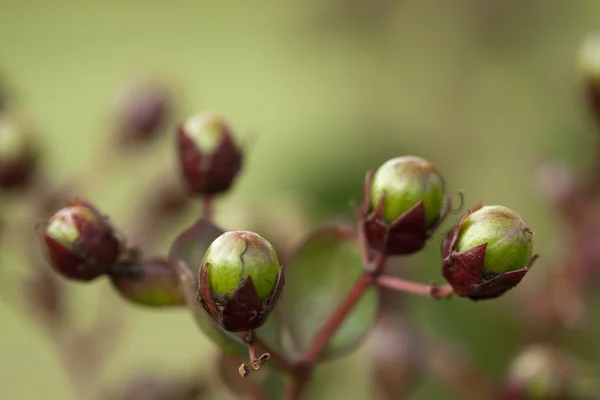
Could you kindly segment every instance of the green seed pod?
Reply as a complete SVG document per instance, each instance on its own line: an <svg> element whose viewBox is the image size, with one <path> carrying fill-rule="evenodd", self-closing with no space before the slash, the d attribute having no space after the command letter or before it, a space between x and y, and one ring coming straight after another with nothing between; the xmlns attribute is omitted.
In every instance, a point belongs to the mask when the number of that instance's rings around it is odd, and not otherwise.
<svg viewBox="0 0 600 400"><path fill-rule="evenodd" d="M451 198L446 199L446 207L442 210L444 203L444 183L433 164L419 157L413 156L402 156L387 161L372 175L369 171L365 180L362 213L363 230L370 246L377 251L390 255L405 255L414 253L423 248L427 240L435 231L451 210Z"/></svg>
<svg viewBox="0 0 600 400"><path fill-rule="evenodd" d="M427 228L435 225L440 218L444 199L444 183L433 164L421 158L413 156L405 156L392 159L383 164L374 174L371 185L371 207L375 210L382 195L384 195L382 215L386 223L391 223L422 201L424 205L425 217Z"/></svg>
<svg viewBox="0 0 600 400"><path fill-rule="evenodd" d="M199 275L199 301L215 320L227 330L236 332L256 329L264 323L278 300L284 280L282 270L276 252L270 243L256 233L244 231L231 231L223 234L213 241L206 252L201 264Z"/></svg>
<svg viewBox="0 0 600 400"><path fill-rule="evenodd" d="M442 273L457 295L471 298L473 300L493 299L502 295L519 284L539 255L532 252L532 232L518 214L504 206L487 206L477 205L469 210L452 229L447 232L441 247L443 261Z"/></svg>
<svg viewBox="0 0 600 400"><path fill-rule="evenodd" d="M470 215L462 222L456 246L457 251L465 251L486 243L484 262L483 266L485 270L497 273L501 273L518 270L526 266L531 258L533 253L532 237L533 233L517 213L504 206L485 206Z"/></svg>

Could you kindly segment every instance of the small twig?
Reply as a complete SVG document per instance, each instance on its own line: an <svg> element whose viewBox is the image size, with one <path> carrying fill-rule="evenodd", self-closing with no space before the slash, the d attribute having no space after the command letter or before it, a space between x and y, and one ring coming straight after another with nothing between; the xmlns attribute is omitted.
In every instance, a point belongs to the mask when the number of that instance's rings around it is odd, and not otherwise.
<svg viewBox="0 0 600 400"><path fill-rule="evenodd" d="M254 362L256 359L256 353L255 344L253 343L248 343L249 357L250 363Z"/></svg>
<svg viewBox="0 0 600 400"><path fill-rule="evenodd" d="M298 372L293 375L293 379L287 387L284 394L284 399L289 400L296 400L301 398L306 388L306 384L310 378L310 374L312 371L313 367L308 365L298 364Z"/></svg>
<svg viewBox="0 0 600 400"><path fill-rule="evenodd" d="M213 217L214 208L213 197L211 196L205 196L204 198L203 196L202 208L203 206L202 214L204 219L208 221L211 221Z"/></svg>
<svg viewBox="0 0 600 400"><path fill-rule="evenodd" d="M328 319L325 324L315 336L312 343L303 356L303 360L306 364L313 365L327 345L329 341L337 331L356 304L373 281L373 277L368 274L363 274L357 281L352 289L342 303Z"/></svg>
<svg viewBox="0 0 600 400"><path fill-rule="evenodd" d="M331 339L339 329L347 317L369 287L375 283L375 279L382 271L385 265L387 258L385 254L378 254L372 261L370 249L362 228L362 220L359 216L358 221L358 241L362 250L363 272L356 282L346 297L338 307L330 316L322 327L314 337L311 344L304 354L301 361L297 364L293 376L293 380L286 392L286 399L293 400L301 398L313 369L319 357L327 346Z"/></svg>
<svg viewBox="0 0 600 400"><path fill-rule="evenodd" d="M398 291L420 295L431 297L437 299L439 299L451 296L454 292L451 286L447 284L442 286L437 286L433 284L427 284L405 280L397 277L389 276L379 276L374 279L377 285Z"/></svg>
<svg viewBox="0 0 600 400"><path fill-rule="evenodd" d="M242 384L250 396L254 400L268 400L268 398L264 391L252 377L247 377L246 379L242 380ZM236 357L232 358L227 357L227 361L233 368L237 368L237 364L236 360L239 360Z"/></svg>

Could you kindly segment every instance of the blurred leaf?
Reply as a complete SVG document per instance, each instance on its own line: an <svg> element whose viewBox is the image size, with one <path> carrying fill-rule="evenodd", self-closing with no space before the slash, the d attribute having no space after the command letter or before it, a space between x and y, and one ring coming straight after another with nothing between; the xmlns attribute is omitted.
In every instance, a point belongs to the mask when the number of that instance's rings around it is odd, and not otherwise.
<svg viewBox="0 0 600 400"><path fill-rule="evenodd" d="M276 351L282 352L283 348L281 337L281 319L277 312L273 312L267 320L264 325L255 331L256 335L260 338L261 341L269 345L271 349L278 350Z"/></svg>
<svg viewBox="0 0 600 400"><path fill-rule="evenodd" d="M202 259L206 251L212 242L225 231L207 220L201 218L193 224L179 235L172 244L170 249L168 258L175 262L182 260L192 273L195 286L197 289L198 283L198 273Z"/></svg>
<svg viewBox="0 0 600 400"><path fill-rule="evenodd" d="M202 331L218 345L226 351L234 355L245 356L247 352L245 343L233 333L226 331L219 326L197 302L198 271L205 253L212 242L225 231L208 221L201 218L179 235L173 243L169 252L169 259L176 261L181 260L190 274L189 278L193 284L192 288L187 288L188 307L192 308L197 322ZM263 327L255 331L264 342L276 349L280 349L279 327L275 320L276 316L272 315Z"/></svg>
<svg viewBox="0 0 600 400"><path fill-rule="evenodd" d="M161 257L154 257L136 262L128 263L120 265L111 271L110 278L113 285L119 294L135 304L153 307L158 307L181 306L186 304L186 300L182 292L177 274L171 264L176 261L167 260Z"/></svg>
<svg viewBox="0 0 600 400"><path fill-rule="evenodd" d="M348 235L348 231L341 227L332 227L313 234L299 249L286 267L286 285L282 294L280 314L284 319L285 328L289 330L296 351L302 352L308 348L317 332L346 296L362 272L361 252L358 244L353 237ZM378 294L375 288L369 288L335 335L322 355L323 359L330 359L352 350L374 324L378 312L379 304Z"/></svg>
<svg viewBox="0 0 600 400"><path fill-rule="evenodd" d="M383 399L405 399L416 387L423 371L423 363L419 340L408 328L391 316L387 316L378 322L368 340L371 377L374 387Z"/></svg>
<svg viewBox="0 0 600 400"><path fill-rule="evenodd" d="M266 371L267 373L261 381L261 386L266 394L268 399L283 399L286 386L287 382L287 375L280 370L274 368L274 365L270 362L269 367Z"/></svg>
<svg viewBox="0 0 600 400"><path fill-rule="evenodd" d="M67 297L67 292L63 282L59 280L59 277L48 269L36 265L35 272L26 278L22 284L22 294L33 312L48 326L55 327L65 323L68 318Z"/></svg>
<svg viewBox="0 0 600 400"><path fill-rule="evenodd" d="M242 398L246 395L246 381L240 378L238 367L242 361L239 358L227 353L223 352L218 355L217 364L217 374L221 382L229 390L237 397ZM253 379L256 374L249 378L249 379Z"/></svg>

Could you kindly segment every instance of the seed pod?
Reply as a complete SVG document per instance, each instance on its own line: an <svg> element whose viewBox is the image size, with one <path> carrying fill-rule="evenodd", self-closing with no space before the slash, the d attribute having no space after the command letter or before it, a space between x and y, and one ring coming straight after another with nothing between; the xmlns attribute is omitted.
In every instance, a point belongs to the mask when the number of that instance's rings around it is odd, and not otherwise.
<svg viewBox="0 0 600 400"><path fill-rule="evenodd" d="M67 278L82 281L90 281L106 273L116 262L119 256L121 245L115 234L114 230L106 218L95 207L84 201L76 200L70 202L68 206L55 213L50 219L46 227L43 237L46 251L51 267L57 272Z"/></svg>
<svg viewBox="0 0 600 400"><path fill-rule="evenodd" d="M242 166L242 152L234 142L230 128L223 118L211 113L203 113L189 119L184 126L180 127L178 131L178 145L180 168L188 189L191 194L202 196L209 196L221 193L230 188Z"/></svg>
<svg viewBox="0 0 600 400"><path fill-rule="evenodd" d="M12 114L7 111L0 112L0 190L5 189L20 189L26 187L33 179L38 161L38 152L23 120Z"/></svg>
<svg viewBox="0 0 600 400"><path fill-rule="evenodd" d="M392 159L383 164L372 177L367 173L364 190L363 217L363 228L368 241L371 247L383 253L390 255L401 255L410 254L420 250L424 246L426 241L447 215L450 209L450 199L448 199L446 209L442 211L444 200L444 183L433 164L421 158L413 156L404 156Z"/></svg>
<svg viewBox="0 0 600 400"><path fill-rule="evenodd" d="M484 206L479 205L468 211L455 227L448 232L442 244L443 274L454 290L456 294L476 300L498 297L519 283L537 257L533 255L532 238L533 233L517 213L503 206Z"/></svg>
<svg viewBox="0 0 600 400"><path fill-rule="evenodd" d="M277 254L269 242L256 233L244 231L228 231L212 242L205 254L199 270L199 292L198 301L213 318L217 322L227 331L238 332L256 329L264 324L279 299L284 283L283 269L279 264Z"/></svg>
<svg viewBox="0 0 600 400"><path fill-rule="evenodd" d="M125 90L118 100L115 109L115 116L116 132L121 143L125 145L137 145L152 141L166 125L171 116L173 107L173 96L169 89L163 84L156 81L140 81L132 85Z"/></svg>
<svg viewBox="0 0 600 400"><path fill-rule="evenodd" d="M109 271L110 278L115 289L126 299L136 304L153 307L159 307L180 306L185 304L186 300L184 294L181 289L178 277L175 268L171 267L169 260L158 257L154 257L148 259L138 260L118 265Z"/></svg>

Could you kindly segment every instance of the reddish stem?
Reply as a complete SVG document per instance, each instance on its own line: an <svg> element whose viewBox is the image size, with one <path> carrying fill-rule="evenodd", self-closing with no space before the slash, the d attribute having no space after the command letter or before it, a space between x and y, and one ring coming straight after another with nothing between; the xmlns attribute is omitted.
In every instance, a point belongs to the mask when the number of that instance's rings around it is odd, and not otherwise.
<svg viewBox="0 0 600 400"><path fill-rule="evenodd" d="M448 284L441 286L432 285L409 281L400 278L389 276L379 276L375 278L375 283L381 286L398 291L420 295L431 297L438 299L450 296L454 293L453 288Z"/></svg>
<svg viewBox="0 0 600 400"><path fill-rule="evenodd" d="M255 347L254 343L248 343L247 346L248 346L249 354L249 362L251 363L255 361L256 359L256 354Z"/></svg>
<svg viewBox="0 0 600 400"><path fill-rule="evenodd" d="M389 277L380 277L387 259L386 254L377 254L373 259L371 251L362 228L362 220L359 214L358 222L358 241L362 249L363 272L339 307L335 310L315 336L311 344L302 357L301 361L297 363L292 371L292 381L286 390L285 399L292 400L297 400L301 398L317 361L323 351L367 289L374 284L406 292L440 298L449 296L454 292L449 284L440 287Z"/></svg>
<svg viewBox="0 0 600 400"><path fill-rule="evenodd" d="M296 400L301 398L316 362L318 358L329 342L341 326L349 314L365 292L375 281L375 277L381 273L385 264L387 257L382 254L378 254L374 260L371 260L370 249L362 228L361 218L359 216L358 233L357 238L362 250L363 272L354 285L344 300L328 319L320 330L315 336L310 346L306 351L300 362L296 366L293 376L293 381L286 391L285 398L291 400Z"/></svg>
<svg viewBox="0 0 600 400"><path fill-rule="evenodd" d="M312 372L313 366L307 364L299 363L296 368L293 375L292 374L293 379L287 387L284 394L284 399L291 400L297 400L301 398L306 388L306 385L309 379Z"/></svg>
<svg viewBox="0 0 600 400"><path fill-rule="evenodd" d="M373 281L373 277L369 274L363 274L357 281L347 296L342 303L328 319L324 325L314 338L311 345L304 354L303 359L304 363L311 365L315 363L318 357L325 348L332 337L337 331L344 321L346 317L350 312L366 290Z"/></svg>
<svg viewBox="0 0 600 400"><path fill-rule="evenodd" d="M214 205L212 196L206 196L204 197L203 198L203 203L202 205L203 209L202 214L204 219L208 221L211 221L213 217L213 211Z"/></svg>

